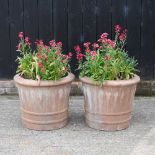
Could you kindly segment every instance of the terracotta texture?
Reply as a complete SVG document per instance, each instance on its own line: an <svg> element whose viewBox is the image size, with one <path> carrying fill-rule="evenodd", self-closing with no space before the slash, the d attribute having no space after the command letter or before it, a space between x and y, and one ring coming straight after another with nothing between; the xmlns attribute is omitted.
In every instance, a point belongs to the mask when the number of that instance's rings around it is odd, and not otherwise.
<svg viewBox="0 0 155 155"><path fill-rule="evenodd" d="M38 81L25 79L21 77L17 74L14 78L14 80L18 89L20 101L21 112L22 122L24 126L30 129L39 130L49 130L56 129L64 127L67 123L68 119L68 108L69 96L71 84L74 78L73 74L69 73L68 76L58 81Z"/></svg>
<svg viewBox="0 0 155 155"><path fill-rule="evenodd" d="M90 127L101 130L113 131L117 130L121 130L129 127L130 121L131 120L132 104L134 97L136 89L136 86L140 79L136 74L133 79L127 80L107 81L101 86L97 84L89 78L85 77L79 78L82 82L83 86L84 98L85 102L84 106L85 110L85 118L86 122Z"/></svg>

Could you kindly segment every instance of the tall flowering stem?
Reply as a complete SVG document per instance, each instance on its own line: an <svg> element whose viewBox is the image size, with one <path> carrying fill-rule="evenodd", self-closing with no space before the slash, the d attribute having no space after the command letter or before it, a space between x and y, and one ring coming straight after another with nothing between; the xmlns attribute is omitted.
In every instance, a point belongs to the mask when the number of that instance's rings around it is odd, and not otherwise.
<svg viewBox="0 0 155 155"><path fill-rule="evenodd" d="M19 40L19 42L17 46L15 47L17 47L16 51L19 51L22 56L23 54L24 56L25 52L29 51L27 52L31 52L30 44L31 46L30 38L26 36L24 39L24 33L23 32L19 32L18 36Z"/></svg>

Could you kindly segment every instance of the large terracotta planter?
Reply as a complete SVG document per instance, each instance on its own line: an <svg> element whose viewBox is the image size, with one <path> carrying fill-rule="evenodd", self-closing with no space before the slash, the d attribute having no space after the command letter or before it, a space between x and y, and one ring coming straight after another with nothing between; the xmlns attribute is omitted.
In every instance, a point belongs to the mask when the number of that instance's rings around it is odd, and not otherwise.
<svg viewBox="0 0 155 155"><path fill-rule="evenodd" d="M21 112L22 122L24 126L30 129L39 130L49 130L56 129L64 127L67 123L68 119L68 108L69 96L71 84L74 78L73 74L69 73L68 76L58 81L37 81L33 80L25 79L18 75L18 74L14 76L14 80L18 89L20 101Z"/></svg>
<svg viewBox="0 0 155 155"><path fill-rule="evenodd" d="M127 80L107 81L101 86L97 84L89 78L85 77L80 77L81 82L82 80L84 96L85 104L84 103L85 111L85 118L86 122L90 127L101 130L113 131L117 130L121 130L129 127L130 119L131 121L132 104L134 97L137 83L141 80L140 79L136 74L133 79Z"/></svg>

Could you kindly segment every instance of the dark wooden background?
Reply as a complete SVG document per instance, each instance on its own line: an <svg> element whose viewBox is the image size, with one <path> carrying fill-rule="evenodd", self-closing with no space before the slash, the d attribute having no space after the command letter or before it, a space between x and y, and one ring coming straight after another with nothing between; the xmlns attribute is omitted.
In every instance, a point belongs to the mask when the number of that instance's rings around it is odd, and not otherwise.
<svg viewBox="0 0 155 155"><path fill-rule="evenodd" d="M16 48L18 40L17 35L19 31L24 31L31 39L33 41L37 38L43 39L47 42L51 39L55 39L64 43L64 52L73 52L73 58L71 62L72 70L75 74L75 68L77 67L77 63L73 49L74 45L87 41L95 41L101 33L106 32L113 34L113 25L120 24L127 28L129 32L128 37L128 43L127 48L129 52L130 56L135 56L139 63L140 76L144 79L154 79L155 75L155 12L155 0L0 0L0 78L12 78L16 70L16 65L15 60L17 55Z"/></svg>

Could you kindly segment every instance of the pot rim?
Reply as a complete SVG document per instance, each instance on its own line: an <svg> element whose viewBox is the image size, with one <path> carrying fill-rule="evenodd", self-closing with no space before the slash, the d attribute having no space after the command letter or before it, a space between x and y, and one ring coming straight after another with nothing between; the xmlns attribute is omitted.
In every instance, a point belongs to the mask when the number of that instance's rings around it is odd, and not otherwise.
<svg viewBox="0 0 155 155"><path fill-rule="evenodd" d="M136 84L139 82L140 82L140 77L138 75L134 74L134 77L132 79L126 80L106 80L102 85L97 83L97 82L92 80L91 78L85 77L79 77L79 78L82 82L83 83L90 84L91 85L106 86L124 86Z"/></svg>
<svg viewBox="0 0 155 155"><path fill-rule="evenodd" d="M15 80L16 84L28 86L37 86L35 87L40 86L54 86L61 85L65 84L70 83L74 80L74 74L70 73L68 73L68 75L66 77L62 78L61 79L56 81L50 80L42 80L38 81L40 80L25 79L24 78L19 75L21 74L16 74L14 77L14 82Z"/></svg>

